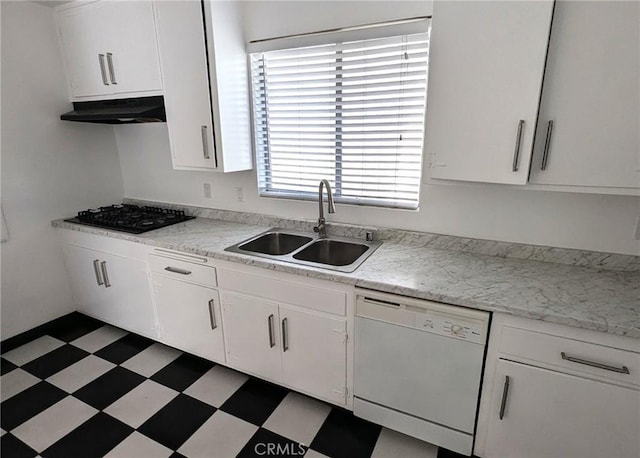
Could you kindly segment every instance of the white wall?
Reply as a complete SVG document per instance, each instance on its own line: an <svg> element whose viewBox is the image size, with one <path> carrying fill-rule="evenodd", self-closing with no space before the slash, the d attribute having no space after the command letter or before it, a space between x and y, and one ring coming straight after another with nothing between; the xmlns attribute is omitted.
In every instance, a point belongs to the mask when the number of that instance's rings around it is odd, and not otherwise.
<svg viewBox="0 0 640 458"><path fill-rule="evenodd" d="M124 195L114 134L111 126L77 124L58 120L60 114L71 109L55 31L52 8L31 2L2 0L1 5L1 100L2 206L10 237L0 246L2 267L1 290L1 338L5 339L74 310L61 249L49 221L66 216L73 216L78 210L120 201Z"/></svg>
<svg viewBox="0 0 640 458"><path fill-rule="evenodd" d="M423 185L419 212L338 205L336 214L328 216L331 221L392 227L480 238L629 254L640 254L640 244L633 237L636 217L640 211L637 197L629 197L547 192L487 185L460 184L456 185ZM315 218L317 213L317 203L261 198L257 196L255 171L229 174L172 171L166 125L117 126L116 133L126 197L136 198L292 217ZM431 14L431 2L384 2L380 1L330 2L299 1L293 2L261 2L243 2L246 27L246 40L252 40L284 35ZM202 195L202 186L205 181L212 184L213 198L205 199ZM244 202L237 202L237 188L242 188Z"/></svg>

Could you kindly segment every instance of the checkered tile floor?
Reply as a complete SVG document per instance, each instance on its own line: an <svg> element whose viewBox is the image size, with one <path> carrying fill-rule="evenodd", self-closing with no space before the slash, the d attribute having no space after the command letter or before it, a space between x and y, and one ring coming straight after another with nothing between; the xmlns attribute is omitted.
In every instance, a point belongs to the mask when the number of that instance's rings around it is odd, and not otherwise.
<svg viewBox="0 0 640 458"><path fill-rule="evenodd" d="M349 412L224 367L77 314L71 325L65 325L3 354L1 360L1 454L3 458L24 457L124 457L128 458L269 456L344 457L414 457L435 458L439 453L436 447L356 418ZM442 449L439 455L453 456Z"/></svg>

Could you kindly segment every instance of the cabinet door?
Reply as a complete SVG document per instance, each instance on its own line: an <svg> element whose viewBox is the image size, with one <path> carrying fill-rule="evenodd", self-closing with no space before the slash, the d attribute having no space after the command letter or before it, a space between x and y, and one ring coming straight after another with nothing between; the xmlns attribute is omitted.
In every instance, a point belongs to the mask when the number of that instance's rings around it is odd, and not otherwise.
<svg viewBox="0 0 640 458"><path fill-rule="evenodd" d="M346 404L346 320L328 317L296 308L285 306L280 306L280 322L283 354L282 359L284 383L296 389L341 404Z"/></svg>
<svg viewBox="0 0 640 458"><path fill-rule="evenodd" d="M594 2L562 1L557 3L554 16L532 168L531 182L543 184L640 188L640 139L638 132L640 109L639 71L640 49L640 4L636 2ZM545 170L542 170L549 121L553 122L548 144Z"/></svg>
<svg viewBox="0 0 640 458"><path fill-rule="evenodd" d="M156 338L154 313L145 262L72 245L64 245L65 260L68 271L72 289L78 310L113 325L150 337Z"/></svg>
<svg viewBox="0 0 640 458"><path fill-rule="evenodd" d="M161 342L165 343L205 358L219 362L225 362L224 346L219 298L216 290L160 276L154 275L153 279Z"/></svg>
<svg viewBox="0 0 640 458"><path fill-rule="evenodd" d="M107 53L107 59L109 78L114 93L123 93L158 90L162 89L153 7L151 1L108 1L103 9L102 19L108 31L104 52Z"/></svg>
<svg viewBox="0 0 640 458"><path fill-rule="evenodd" d="M211 169L216 168L211 105L201 2L162 1L157 3L156 8L159 45L162 67L165 106L173 166L176 169L190 169L194 168Z"/></svg>
<svg viewBox="0 0 640 458"><path fill-rule="evenodd" d="M109 313L109 308L106 302L106 293L100 267L101 257L102 253L77 246L65 244L63 248L64 256L75 304L78 310L86 314L104 321L108 321Z"/></svg>
<svg viewBox="0 0 640 458"><path fill-rule="evenodd" d="M425 141L427 157L431 165L431 178L500 183L525 184L527 180L553 7L553 0L514 2L434 2L429 64L429 78ZM516 147L519 129L521 134L519 148Z"/></svg>
<svg viewBox="0 0 640 458"><path fill-rule="evenodd" d="M640 408L638 391L499 359L491 397L492 403L488 431L485 457L553 458L624 457L640 456L640 442L637 437L640 426ZM509 376L509 388L507 392L503 420L498 419L504 391L504 381Z"/></svg>
<svg viewBox="0 0 640 458"><path fill-rule="evenodd" d="M282 366L279 321L277 304L251 296L223 291L221 295L223 321L225 329L225 345L227 356L227 363L232 367L255 374L276 382L282 382Z"/></svg>
<svg viewBox="0 0 640 458"><path fill-rule="evenodd" d="M61 38L62 49L70 87L71 95L75 97L85 97L111 94L113 91L108 81L105 45L104 40L108 33L102 18L105 13L105 4L98 2L78 8L73 8L59 12L57 16L59 31Z"/></svg>
<svg viewBox="0 0 640 458"><path fill-rule="evenodd" d="M156 325L148 273L147 264L142 261L104 253L100 253L100 261L101 270L105 284L105 298L104 305L108 308L105 312L105 321L120 327L148 337L156 338Z"/></svg>

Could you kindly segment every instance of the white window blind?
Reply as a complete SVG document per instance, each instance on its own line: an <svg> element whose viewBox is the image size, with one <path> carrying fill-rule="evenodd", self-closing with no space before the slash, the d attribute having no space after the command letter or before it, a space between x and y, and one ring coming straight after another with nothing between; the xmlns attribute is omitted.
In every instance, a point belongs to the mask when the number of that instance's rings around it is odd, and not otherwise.
<svg viewBox="0 0 640 458"><path fill-rule="evenodd" d="M294 47L250 54L255 136L259 189L261 195L316 200L319 180L326 178L331 182L336 202L417 209L420 185L426 94L429 37L428 22L423 21L425 32L362 40L344 41L298 48Z"/></svg>

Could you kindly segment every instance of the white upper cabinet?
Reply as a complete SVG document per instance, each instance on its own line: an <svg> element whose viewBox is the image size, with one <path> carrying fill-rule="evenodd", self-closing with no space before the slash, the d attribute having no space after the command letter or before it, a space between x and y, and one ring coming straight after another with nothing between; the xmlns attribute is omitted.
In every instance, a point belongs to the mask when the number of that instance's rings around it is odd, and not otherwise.
<svg viewBox="0 0 640 458"><path fill-rule="evenodd" d="M247 66L242 23L238 3L229 2L173 1L161 1L156 3L157 27L164 85L164 96L173 168L179 170L213 170L226 172L252 169L252 155Z"/></svg>
<svg viewBox="0 0 640 458"><path fill-rule="evenodd" d="M72 100L119 98L131 96L161 95L162 86L155 28L153 5L151 1L120 1L110 0L67 4L59 8L56 13L59 31Z"/></svg>
<svg viewBox="0 0 640 458"><path fill-rule="evenodd" d="M636 2L598 2L558 1L555 8L544 86L531 173L531 183L599 187L640 188L640 117L640 72L639 68L640 48L640 4Z"/></svg>
<svg viewBox="0 0 640 458"><path fill-rule="evenodd" d="M515 2L453 1L434 2L430 51L425 147L432 178L497 183L523 184L527 182L553 8L553 0Z"/></svg>

